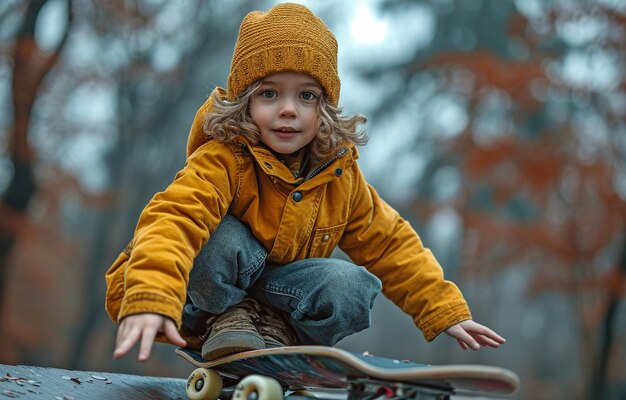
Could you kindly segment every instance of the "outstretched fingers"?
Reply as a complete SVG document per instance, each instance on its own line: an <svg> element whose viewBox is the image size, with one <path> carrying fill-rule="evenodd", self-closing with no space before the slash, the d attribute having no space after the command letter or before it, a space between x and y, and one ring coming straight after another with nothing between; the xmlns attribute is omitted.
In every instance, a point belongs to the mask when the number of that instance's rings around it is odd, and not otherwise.
<svg viewBox="0 0 626 400"><path fill-rule="evenodd" d="M490 336L479 335L477 334L478 335L473 335L473 336L478 343L483 346L487 346L495 348L499 347L499 346L505 342L506 341L502 338L501 337L499 341L495 339Z"/></svg>
<svg viewBox="0 0 626 400"><path fill-rule="evenodd" d="M496 348L507 341L492 330L471 320L467 320L452 326L446 330L446 333L456 339L462 349L466 351L469 347L473 350L478 350L482 346L487 346Z"/></svg>
<svg viewBox="0 0 626 400"><path fill-rule="evenodd" d="M178 332L174 321L164 316L152 313L141 313L126 317L122 320L118 329L118 334L116 343L116 347L113 354L113 358L117 359L126 355L139 341L139 348L138 361L144 361L148 359L157 333L164 332L166 336L172 343L181 347L187 346L185 342Z"/></svg>
<svg viewBox="0 0 626 400"><path fill-rule="evenodd" d="M447 333L456 339L460 346L465 350L469 348L473 350L479 350L480 346L479 342L468 332L464 329L459 324L448 329Z"/></svg>
<svg viewBox="0 0 626 400"><path fill-rule="evenodd" d="M118 359L126 355L139 339L141 335L141 330L137 327L130 326L122 321L118 329L117 337L116 342L116 346L113 355L113 359Z"/></svg>
<svg viewBox="0 0 626 400"><path fill-rule="evenodd" d="M171 319L167 319L164 324L163 331L169 341L173 344L180 347L185 347L187 344L180 334L176 327L175 323Z"/></svg>
<svg viewBox="0 0 626 400"><path fill-rule="evenodd" d="M503 337L499 335L495 332L487 327L472 321L474 323L464 327L464 329L481 345L496 348L507 341Z"/></svg>
<svg viewBox="0 0 626 400"><path fill-rule="evenodd" d="M139 346L138 361L145 361L149 358L154 340L158 331L157 327L151 326L147 326L142 330L140 348Z"/></svg>

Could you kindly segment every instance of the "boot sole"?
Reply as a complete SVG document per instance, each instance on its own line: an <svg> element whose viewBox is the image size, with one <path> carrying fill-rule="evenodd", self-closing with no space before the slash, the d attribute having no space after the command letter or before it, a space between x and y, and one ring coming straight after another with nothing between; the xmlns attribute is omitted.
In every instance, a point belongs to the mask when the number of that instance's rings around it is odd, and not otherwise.
<svg viewBox="0 0 626 400"><path fill-rule="evenodd" d="M265 349L265 343L262 337L255 332L240 330L234 331L224 331L220 332L206 341L202 347L202 358L208 361L213 360L228 355L246 351Z"/></svg>

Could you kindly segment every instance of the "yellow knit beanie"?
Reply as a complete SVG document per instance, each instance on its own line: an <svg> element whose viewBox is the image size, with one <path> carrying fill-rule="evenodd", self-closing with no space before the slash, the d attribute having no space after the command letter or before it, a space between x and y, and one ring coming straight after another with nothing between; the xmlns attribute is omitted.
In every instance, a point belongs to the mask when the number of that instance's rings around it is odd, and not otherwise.
<svg viewBox="0 0 626 400"><path fill-rule="evenodd" d="M315 78L325 90L330 103L336 106L339 100L340 84L337 69L337 40L321 19L304 6L291 3L283 3L275 6L267 12L254 11L248 14L241 23L238 39L235 47L228 80L227 97L233 101L244 89L257 80L272 73L290 71L306 73Z"/></svg>

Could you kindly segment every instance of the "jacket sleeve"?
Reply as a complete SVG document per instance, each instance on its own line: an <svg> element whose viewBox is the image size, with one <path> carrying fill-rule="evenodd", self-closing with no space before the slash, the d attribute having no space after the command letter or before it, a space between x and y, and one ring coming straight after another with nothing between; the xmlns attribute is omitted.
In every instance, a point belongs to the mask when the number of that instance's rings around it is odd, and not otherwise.
<svg viewBox="0 0 626 400"><path fill-rule="evenodd" d="M351 213L340 246L355 263L364 266L383 282L383 293L406 313L410 315L427 340L430 341L447 328L457 323L472 318L468 306L457 286L443 277L443 270L429 249L425 248L416 232L392 207L388 205L366 181L356 163L353 166L355 179L351 202Z"/></svg>
<svg viewBox="0 0 626 400"><path fill-rule="evenodd" d="M187 163L166 190L155 195L143 211L139 219L133 240L127 251L128 259L123 272L123 299L117 307L107 305L107 309L118 310L117 318L111 317L119 322L123 317L136 313L151 312L168 316L180 325L182 308L186 297L186 289L194 258L227 212L236 190L236 159L228 146L211 141L201 147L188 158Z"/></svg>

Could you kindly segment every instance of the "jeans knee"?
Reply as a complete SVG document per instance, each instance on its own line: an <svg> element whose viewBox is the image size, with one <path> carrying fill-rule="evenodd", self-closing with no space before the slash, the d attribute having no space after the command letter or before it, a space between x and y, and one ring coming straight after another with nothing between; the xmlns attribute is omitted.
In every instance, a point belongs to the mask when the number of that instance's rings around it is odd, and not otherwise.
<svg viewBox="0 0 626 400"><path fill-rule="evenodd" d="M334 265L329 267L325 277L326 282L331 286L336 286L335 290L346 294L352 297L358 297L351 294L369 297L374 296L381 291L382 287L380 280L374 275L362 267L349 263L340 266Z"/></svg>
<svg viewBox="0 0 626 400"><path fill-rule="evenodd" d="M332 265L325 274L323 286L328 289L325 295L334 300L332 301L335 311L343 310L342 314L348 315L361 314L368 314L373 306L375 299L382 289L382 285L379 279L364 268L350 263L347 263L341 266Z"/></svg>
<svg viewBox="0 0 626 400"><path fill-rule="evenodd" d="M335 343L345 336L361 331L369 327L371 323L371 312L376 298L382 289L382 284L378 278L362 267L347 263L339 268L330 267L325 278L324 286L328 289L324 295L328 297L332 311L329 320L334 322L333 332L329 343Z"/></svg>
<svg viewBox="0 0 626 400"><path fill-rule="evenodd" d="M202 251L231 251L252 246L260 246L249 230L244 224L234 217L228 214L222 219L222 220L215 231L212 233Z"/></svg>

